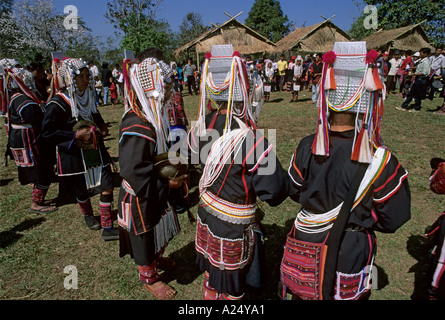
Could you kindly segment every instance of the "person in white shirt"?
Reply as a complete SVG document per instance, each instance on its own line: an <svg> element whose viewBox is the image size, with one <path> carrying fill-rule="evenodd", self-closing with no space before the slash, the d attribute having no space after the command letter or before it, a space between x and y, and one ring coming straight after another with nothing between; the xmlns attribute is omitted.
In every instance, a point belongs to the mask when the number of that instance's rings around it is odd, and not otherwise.
<svg viewBox="0 0 445 320"><path fill-rule="evenodd" d="M113 78L117 80L118 83L116 84L117 88L117 92L118 96L121 96L121 89L119 85L118 85L121 72L119 70L119 64L115 64L115 68L113 69L112 74Z"/></svg>
<svg viewBox="0 0 445 320"><path fill-rule="evenodd" d="M291 92L292 94L291 98L291 102L297 102L298 98L298 94L300 90L301 86L302 83L301 78L303 74L303 60L301 56L297 56L299 57L296 60L295 64L293 67L293 79Z"/></svg>
<svg viewBox="0 0 445 320"><path fill-rule="evenodd" d="M401 106L395 109L402 111L419 112L421 108L421 100L425 99L426 95L427 84L427 80L430 74L431 66L428 57L431 52L430 48L426 47L419 50L420 56L420 62L417 64L415 73L412 75L415 76L415 80L407 95L405 100ZM415 102L414 106L410 109L410 104L413 98Z"/></svg>
<svg viewBox="0 0 445 320"><path fill-rule="evenodd" d="M391 67L388 73L387 80L387 92L392 94L395 90L397 81L402 77L398 73L400 67L403 61L401 58L400 51L395 49L393 58L389 61Z"/></svg>
<svg viewBox="0 0 445 320"><path fill-rule="evenodd" d="M442 78L442 74L445 69L445 57L443 54L443 48L439 46L435 49L435 54L429 57L429 59L431 66L431 72L430 77L428 81L428 97L427 99L432 101L437 90L432 84L434 80Z"/></svg>
<svg viewBox="0 0 445 320"><path fill-rule="evenodd" d="M278 72L278 64L275 60L274 58L271 59L272 63L272 66L274 73L272 88L272 92L277 91L279 91L279 86L278 79L279 81Z"/></svg>
<svg viewBox="0 0 445 320"><path fill-rule="evenodd" d="M95 90L96 104L99 105L101 101L103 105L103 99L101 94L102 90L102 83L98 76L97 76L94 78L95 82Z"/></svg>
<svg viewBox="0 0 445 320"><path fill-rule="evenodd" d="M99 72L98 68L94 63L94 61L90 61L89 66L90 71L93 78L93 79L97 76L99 76Z"/></svg>

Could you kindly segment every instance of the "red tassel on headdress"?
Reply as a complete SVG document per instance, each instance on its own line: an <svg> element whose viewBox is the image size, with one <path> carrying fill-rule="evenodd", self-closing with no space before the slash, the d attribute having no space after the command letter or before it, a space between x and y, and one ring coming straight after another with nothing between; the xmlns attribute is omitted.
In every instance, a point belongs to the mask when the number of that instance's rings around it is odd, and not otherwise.
<svg viewBox="0 0 445 320"><path fill-rule="evenodd" d="M326 72L325 76L325 80L324 89L329 90L336 90L336 85L334 73L333 64L335 63L337 55L334 51L328 51L323 55L322 59L324 63L328 66Z"/></svg>
<svg viewBox="0 0 445 320"><path fill-rule="evenodd" d="M373 68L372 71L373 76L375 84L376 84L377 90L383 90L384 88L384 86L378 73L378 69L377 68Z"/></svg>
<svg viewBox="0 0 445 320"><path fill-rule="evenodd" d="M371 49L366 55L366 64L375 64L375 63L379 56L378 52L374 49Z"/></svg>
<svg viewBox="0 0 445 320"><path fill-rule="evenodd" d="M326 90L335 90L337 89L336 84L334 72L332 65L330 65L327 70L326 80L325 85L324 84Z"/></svg>
<svg viewBox="0 0 445 320"><path fill-rule="evenodd" d="M336 54L334 51L328 51L323 55L322 60L323 62L329 65L333 65L335 63L337 55Z"/></svg>
<svg viewBox="0 0 445 320"><path fill-rule="evenodd" d="M366 60L365 58L366 63L368 66L365 77L365 86L366 90L373 92L373 91L382 90L384 87L382 82L378 73L378 70L375 64L379 56L378 52L374 49L369 51L366 55Z"/></svg>
<svg viewBox="0 0 445 320"><path fill-rule="evenodd" d="M369 136L367 128L365 124L361 129L354 146L353 152L351 158L351 160L360 162L361 163L370 163L372 154L370 144Z"/></svg>

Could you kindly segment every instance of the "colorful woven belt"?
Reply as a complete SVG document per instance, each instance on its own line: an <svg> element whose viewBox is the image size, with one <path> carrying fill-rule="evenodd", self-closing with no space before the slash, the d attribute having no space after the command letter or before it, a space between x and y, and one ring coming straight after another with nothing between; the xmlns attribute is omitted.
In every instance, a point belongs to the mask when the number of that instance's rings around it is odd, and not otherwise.
<svg viewBox="0 0 445 320"><path fill-rule="evenodd" d="M249 224L254 222L255 220L256 204L247 204L249 205L236 204L229 202L218 197L209 192L205 192L201 197L201 206L209 213L213 215L222 220L236 224Z"/></svg>

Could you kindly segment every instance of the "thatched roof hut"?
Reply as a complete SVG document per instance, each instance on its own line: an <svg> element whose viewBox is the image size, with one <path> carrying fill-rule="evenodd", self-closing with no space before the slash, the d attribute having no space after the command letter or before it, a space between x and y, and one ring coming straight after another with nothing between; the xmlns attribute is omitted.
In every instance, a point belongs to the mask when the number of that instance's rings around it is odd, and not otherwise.
<svg viewBox="0 0 445 320"><path fill-rule="evenodd" d="M232 18L220 25L216 26L212 29L204 33L194 40L173 51L173 57L178 58L189 56L193 57L194 56L203 55L211 51L212 45L228 44L232 44L234 49L244 55L257 55L272 51L275 47L274 43L262 35L237 20L236 17L232 17Z"/></svg>
<svg viewBox="0 0 445 320"><path fill-rule="evenodd" d="M317 24L306 27L298 28L276 43L276 49L273 51L277 54L284 54L289 53L289 55L308 53L326 52L332 50L335 42L343 42L350 41L350 36L334 24L329 19Z"/></svg>
<svg viewBox="0 0 445 320"><path fill-rule="evenodd" d="M417 51L423 47L427 47L434 49L430 44L427 36L420 23L413 25L390 30L379 30L362 40L367 42L367 46L368 50L381 48L388 51L393 50L399 50L403 51L408 50Z"/></svg>

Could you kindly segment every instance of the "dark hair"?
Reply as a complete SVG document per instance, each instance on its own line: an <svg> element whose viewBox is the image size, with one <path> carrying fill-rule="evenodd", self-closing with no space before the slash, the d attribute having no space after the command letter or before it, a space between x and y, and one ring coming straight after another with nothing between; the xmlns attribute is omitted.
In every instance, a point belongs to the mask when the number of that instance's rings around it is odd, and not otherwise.
<svg viewBox="0 0 445 320"><path fill-rule="evenodd" d="M443 46L441 45L437 45L439 46L436 46L435 50L436 48L436 50L439 49L443 50Z"/></svg>
<svg viewBox="0 0 445 320"><path fill-rule="evenodd" d="M42 70L43 72L44 69L41 64L37 63L38 62L33 62L31 63L27 66L27 70L31 72L39 70Z"/></svg>
<svg viewBox="0 0 445 320"><path fill-rule="evenodd" d="M421 49L420 48L420 52L425 53L423 54L429 55L431 53L431 49L426 47Z"/></svg>
<svg viewBox="0 0 445 320"><path fill-rule="evenodd" d="M406 55L411 56L412 54L412 50L407 50L405 51Z"/></svg>
<svg viewBox="0 0 445 320"><path fill-rule="evenodd" d="M105 62L102 64L102 68L105 69L107 69L109 66L109 64Z"/></svg>
<svg viewBox="0 0 445 320"><path fill-rule="evenodd" d="M161 50L160 49L153 47L151 47L144 50L137 55L137 59L141 62L146 59L152 57L150 58L155 58L159 60L163 60L163 54Z"/></svg>

